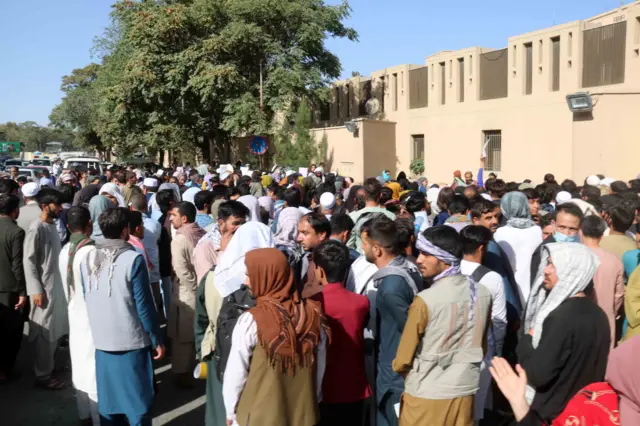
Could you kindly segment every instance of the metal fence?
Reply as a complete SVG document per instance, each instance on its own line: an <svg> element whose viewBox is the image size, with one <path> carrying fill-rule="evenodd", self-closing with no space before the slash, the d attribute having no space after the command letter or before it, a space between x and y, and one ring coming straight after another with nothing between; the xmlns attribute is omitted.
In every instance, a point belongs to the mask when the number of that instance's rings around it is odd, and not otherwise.
<svg viewBox="0 0 640 426"><path fill-rule="evenodd" d="M622 22L583 31L583 62L582 87L590 87L622 83L624 82L625 74L625 55L626 43L627 21Z"/></svg>
<svg viewBox="0 0 640 426"><path fill-rule="evenodd" d="M489 171L501 171L501 130L493 130L489 131L484 131L484 139L483 144L488 143L486 150L487 156L485 160L485 169Z"/></svg>

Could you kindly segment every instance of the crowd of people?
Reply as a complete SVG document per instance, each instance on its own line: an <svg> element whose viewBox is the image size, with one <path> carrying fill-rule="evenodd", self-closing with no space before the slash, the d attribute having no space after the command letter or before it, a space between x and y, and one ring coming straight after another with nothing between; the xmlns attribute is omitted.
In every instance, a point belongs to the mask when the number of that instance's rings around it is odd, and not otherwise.
<svg viewBox="0 0 640 426"><path fill-rule="evenodd" d="M427 425L464 426L483 424L553 425L640 425L640 378L632 360L640 346L640 178L625 183L595 174L578 183L568 179L558 183L550 173L537 186L530 180L506 182L496 176L454 172L452 183L431 184L425 176L411 181L402 171L395 180L387 170L360 183L311 164L307 176L277 166L268 171L252 171L238 165L184 167L150 170L113 166L100 176L96 171L60 170L36 184L9 174L0 178L0 382L11 382L26 319L36 387L56 391L69 385L56 374L55 352L67 335L79 420L82 425L150 425L155 392L154 362L169 357L176 388L190 388L198 378L206 380L206 426L237 425L348 426Z"/></svg>

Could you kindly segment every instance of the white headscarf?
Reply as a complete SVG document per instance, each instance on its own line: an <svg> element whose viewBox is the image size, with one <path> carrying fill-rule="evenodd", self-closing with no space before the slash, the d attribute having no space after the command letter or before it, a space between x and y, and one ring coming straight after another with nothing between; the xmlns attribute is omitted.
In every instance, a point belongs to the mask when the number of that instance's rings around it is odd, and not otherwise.
<svg viewBox="0 0 640 426"><path fill-rule="evenodd" d="M246 195L239 198L238 201L244 205L249 209L250 213L250 221L256 222L260 222L260 206L256 197L252 195Z"/></svg>
<svg viewBox="0 0 640 426"><path fill-rule="evenodd" d="M274 237L276 244L293 248L297 246L298 223L303 214L298 208L292 207L287 207L282 210L278 216L277 229Z"/></svg>
<svg viewBox="0 0 640 426"><path fill-rule="evenodd" d="M223 298L239 289L245 280L246 272L245 257L246 253L252 250L262 248L272 248L276 246L270 228L259 222L248 222L239 227L231 239L228 246L222 254L218 264L214 272L214 281L215 285Z"/></svg>
<svg viewBox="0 0 640 426"><path fill-rule="evenodd" d="M112 183L105 183L100 189L99 194L107 194L112 196L116 198L118 202L119 207L126 207L125 199L120 189L116 184Z"/></svg>
<svg viewBox="0 0 640 426"><path fill-rule="evenodd" d="M541 253L541 262L531 289L525 312L524 325L524 330L533 329L532 344L535 349L538 345L543 331L543 325L548 315L567 299L584 290L590 283L600 263L599 259L591 249L579 243L551 243L543 246ZM544 270L549 262L550 256L558 276L558 281L549 293L543 286ZM536 391L528 385L526 398L531 402Z"/></svg>
<svg viewBox="0 0 640 426"><path fill-rule="evenodd" d="M178 203L182 201L180 189L178 185L173 183L162 183L158 189L158 193L160 191L169 189L173 191L174 197L174 203Z"/></svg>
<svg viewBox="0 0 640 426"><path fill-rule="evenodd" d="M195 195L200 192L202 190L198 187L192 187L188 189L182 194L182 200L185 201L190 202L190 203L195 205Z"/></svg>

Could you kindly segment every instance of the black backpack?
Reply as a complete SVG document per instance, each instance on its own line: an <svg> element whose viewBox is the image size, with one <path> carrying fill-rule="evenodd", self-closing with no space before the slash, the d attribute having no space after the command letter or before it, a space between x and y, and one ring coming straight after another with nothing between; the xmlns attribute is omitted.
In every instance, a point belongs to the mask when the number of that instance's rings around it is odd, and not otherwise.
<svg viewBox="0 0 640 426"><path fill-rule="evenodd" d="M216 344L213 357L216 363L216 373L218 378L222 383L231 348L233 331L239 317L245 312L256 305L255 299L251 294L248 287L242 284L241 288L224 298L219 314L217 322L216 336L215 338Z"/></svg>

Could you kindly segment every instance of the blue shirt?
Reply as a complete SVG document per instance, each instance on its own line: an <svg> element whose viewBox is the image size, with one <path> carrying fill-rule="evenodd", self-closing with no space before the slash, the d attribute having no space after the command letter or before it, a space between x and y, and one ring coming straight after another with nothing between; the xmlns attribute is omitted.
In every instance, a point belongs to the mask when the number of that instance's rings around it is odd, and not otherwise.
<svg viewBox="0 0 640 426"><path fill-rule="evenodd" d="M200 227L204 229L212 223L213 223L213 220L210 215L203 213L197 213L196 218L196 222Z"/></svg>
<svg viewBox="0 0 640 426"><path fill-rule="evenodd" d="M638 265L640 260L640 248L635 250L631 250L624 253L622 259L626 279L628 279L634 271Z"/></svg>

